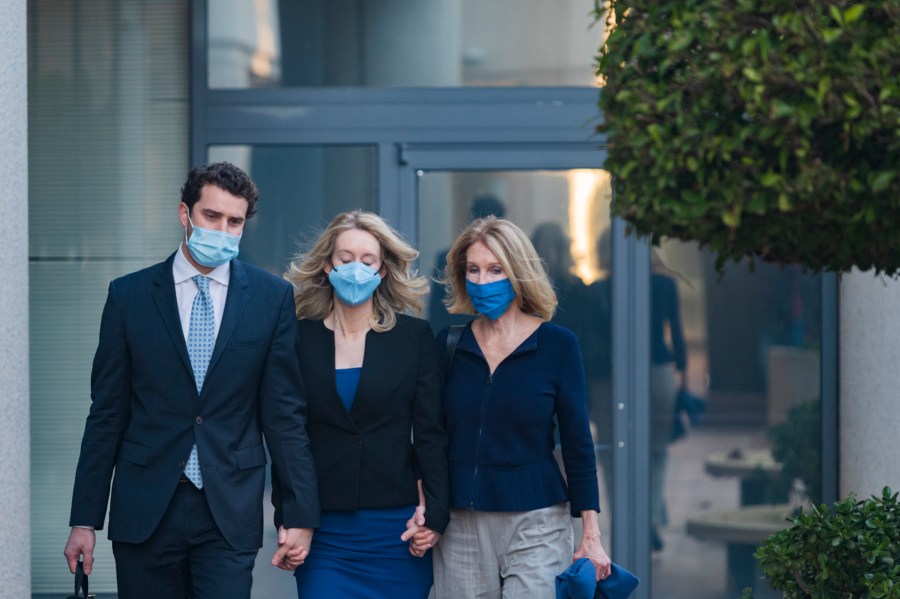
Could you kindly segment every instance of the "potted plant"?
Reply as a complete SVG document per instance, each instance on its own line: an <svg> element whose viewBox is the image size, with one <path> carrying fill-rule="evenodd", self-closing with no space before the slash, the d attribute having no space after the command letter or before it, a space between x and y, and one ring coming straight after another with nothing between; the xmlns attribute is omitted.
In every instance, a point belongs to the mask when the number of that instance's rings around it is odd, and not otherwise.
<svg viewBox="0 0 900 599"><path fill-rule="evenodd" d="M771 500L775 502L784 501L797 486L798 480L802 485L803 495L806 501L816 504L822 500L821 459L820 444L811 440L819 438L821 433L821 403L816 397L795 405L790 409L784 422L770 426L767 432L772 444L772 455L774 460L782 466L780 471L770 488Z"/></svg>

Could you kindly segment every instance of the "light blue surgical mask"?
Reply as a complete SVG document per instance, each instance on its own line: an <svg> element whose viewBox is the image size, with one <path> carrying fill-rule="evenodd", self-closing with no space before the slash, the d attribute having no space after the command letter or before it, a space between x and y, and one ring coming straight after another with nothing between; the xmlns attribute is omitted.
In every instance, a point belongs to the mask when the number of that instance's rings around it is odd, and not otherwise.
<svg viewBox="0 0 900 599"><path fill-rule="evenodd" d="M350 306L357 306L371 298L375 290L381 282L381 277L376 270L360 262L351 262L333 267L328 276L330 282L338 298L341 302Z"/></svg>
<svg viewBox="0 0 900 599"><path fill-rule="evenodd" d="M214 268L227 262L238 256L239 250L240 235L235 235L221 231L194 226L189 216L187 216L192 230L189 238L186 231L186 243L191 255L197 263L205 267Z"/></svg>
<svg viewBox="0 0 900 599"><path fill-rule="evenodd" d="M516 296L515 292L509 279L505 278L491 283L479 284L466 280L466 290L470 300L477 311L491 320L496 320L505 312Z"/></svg>

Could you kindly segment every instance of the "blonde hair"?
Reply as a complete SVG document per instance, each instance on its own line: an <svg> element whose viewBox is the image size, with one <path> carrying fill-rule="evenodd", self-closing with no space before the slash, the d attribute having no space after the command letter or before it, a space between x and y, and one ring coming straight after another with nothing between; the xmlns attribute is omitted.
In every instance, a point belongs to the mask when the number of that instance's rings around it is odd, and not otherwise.
<svg viewBox="0 0 900 599"><path fill-rule="evenodd" d="M489 216L473 222L462 232L448 252L447 263L441 283L445 286L446 294L445 304L449 313L457 314L475 314L476 311L469 298L465 288L466 278L467 252L474 243L481 242L495 255L504 272L508 277L516 294L516 301L523 312L536 315L546 321L552 320L558 300L540 258L531 242L522 230L510 221Z"/></svg>
<svg viewBox="0 0 900 599"><path fill-rule="evenodd" d="M370 325L377 332L384 332L393 328L397 320L397 314L405 312L420 314L423 306L422 296L428 292L428 281L414 272L412 266L419 253L378 215L360 209L338 214L316 240L308 251L297 253L284 277L294 286L297 319L324 319L334 310L334 292L324 268L333 254L337 237L345 231L355 229L367 232L374 236L379 243L384 271L380 285L376 289L373 296L373 313Z"/></svg>

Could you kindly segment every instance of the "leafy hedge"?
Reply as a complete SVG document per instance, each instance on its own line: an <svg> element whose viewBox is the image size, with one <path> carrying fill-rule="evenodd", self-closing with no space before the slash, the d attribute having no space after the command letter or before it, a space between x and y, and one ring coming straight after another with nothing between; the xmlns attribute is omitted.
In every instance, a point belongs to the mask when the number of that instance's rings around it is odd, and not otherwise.
<svg viewBox="0 0 900 599"><path fill-rule="evenodd" d="M786 599L813 597L900 599L900 506L897 493L885 486L881 494L859 502L852 496L836 504L830 510L825 504L793 517L793 526L773 535L754 553L774 589L781 591Z"/></svg>
<svg viewBox="0 0 900 599"><path fill-rule="evenodd" d="M894 275L900 266L900 0L864 1L828 0L661 0L650 2L610 0L609 11L597 0L595 16L614 20L616 26L600 51L597 73L606 80L600 98L608 144L607 167L615 177L613 212L625 218L638 233L697 241L719 254L718 266L747 257L801 264L814 271L845 271L854 266Z"/></svg>

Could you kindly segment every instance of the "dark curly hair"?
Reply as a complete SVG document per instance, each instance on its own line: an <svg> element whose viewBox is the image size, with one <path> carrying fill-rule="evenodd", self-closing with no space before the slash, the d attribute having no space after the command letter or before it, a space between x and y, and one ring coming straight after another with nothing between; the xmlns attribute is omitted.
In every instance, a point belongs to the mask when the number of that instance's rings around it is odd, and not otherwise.
<svg viewBox="0 0 900 599"><path fill-rule="evenodd" d="M190 213L199 199L202 188L209 183L229 193L247 200L248 204L246 219L250 218L255 214L259 193L257 188L247 173L238 167L228 162L220 162L206 165L194 167L190 172L181 192L181 202L186 204Z"/></svg>

